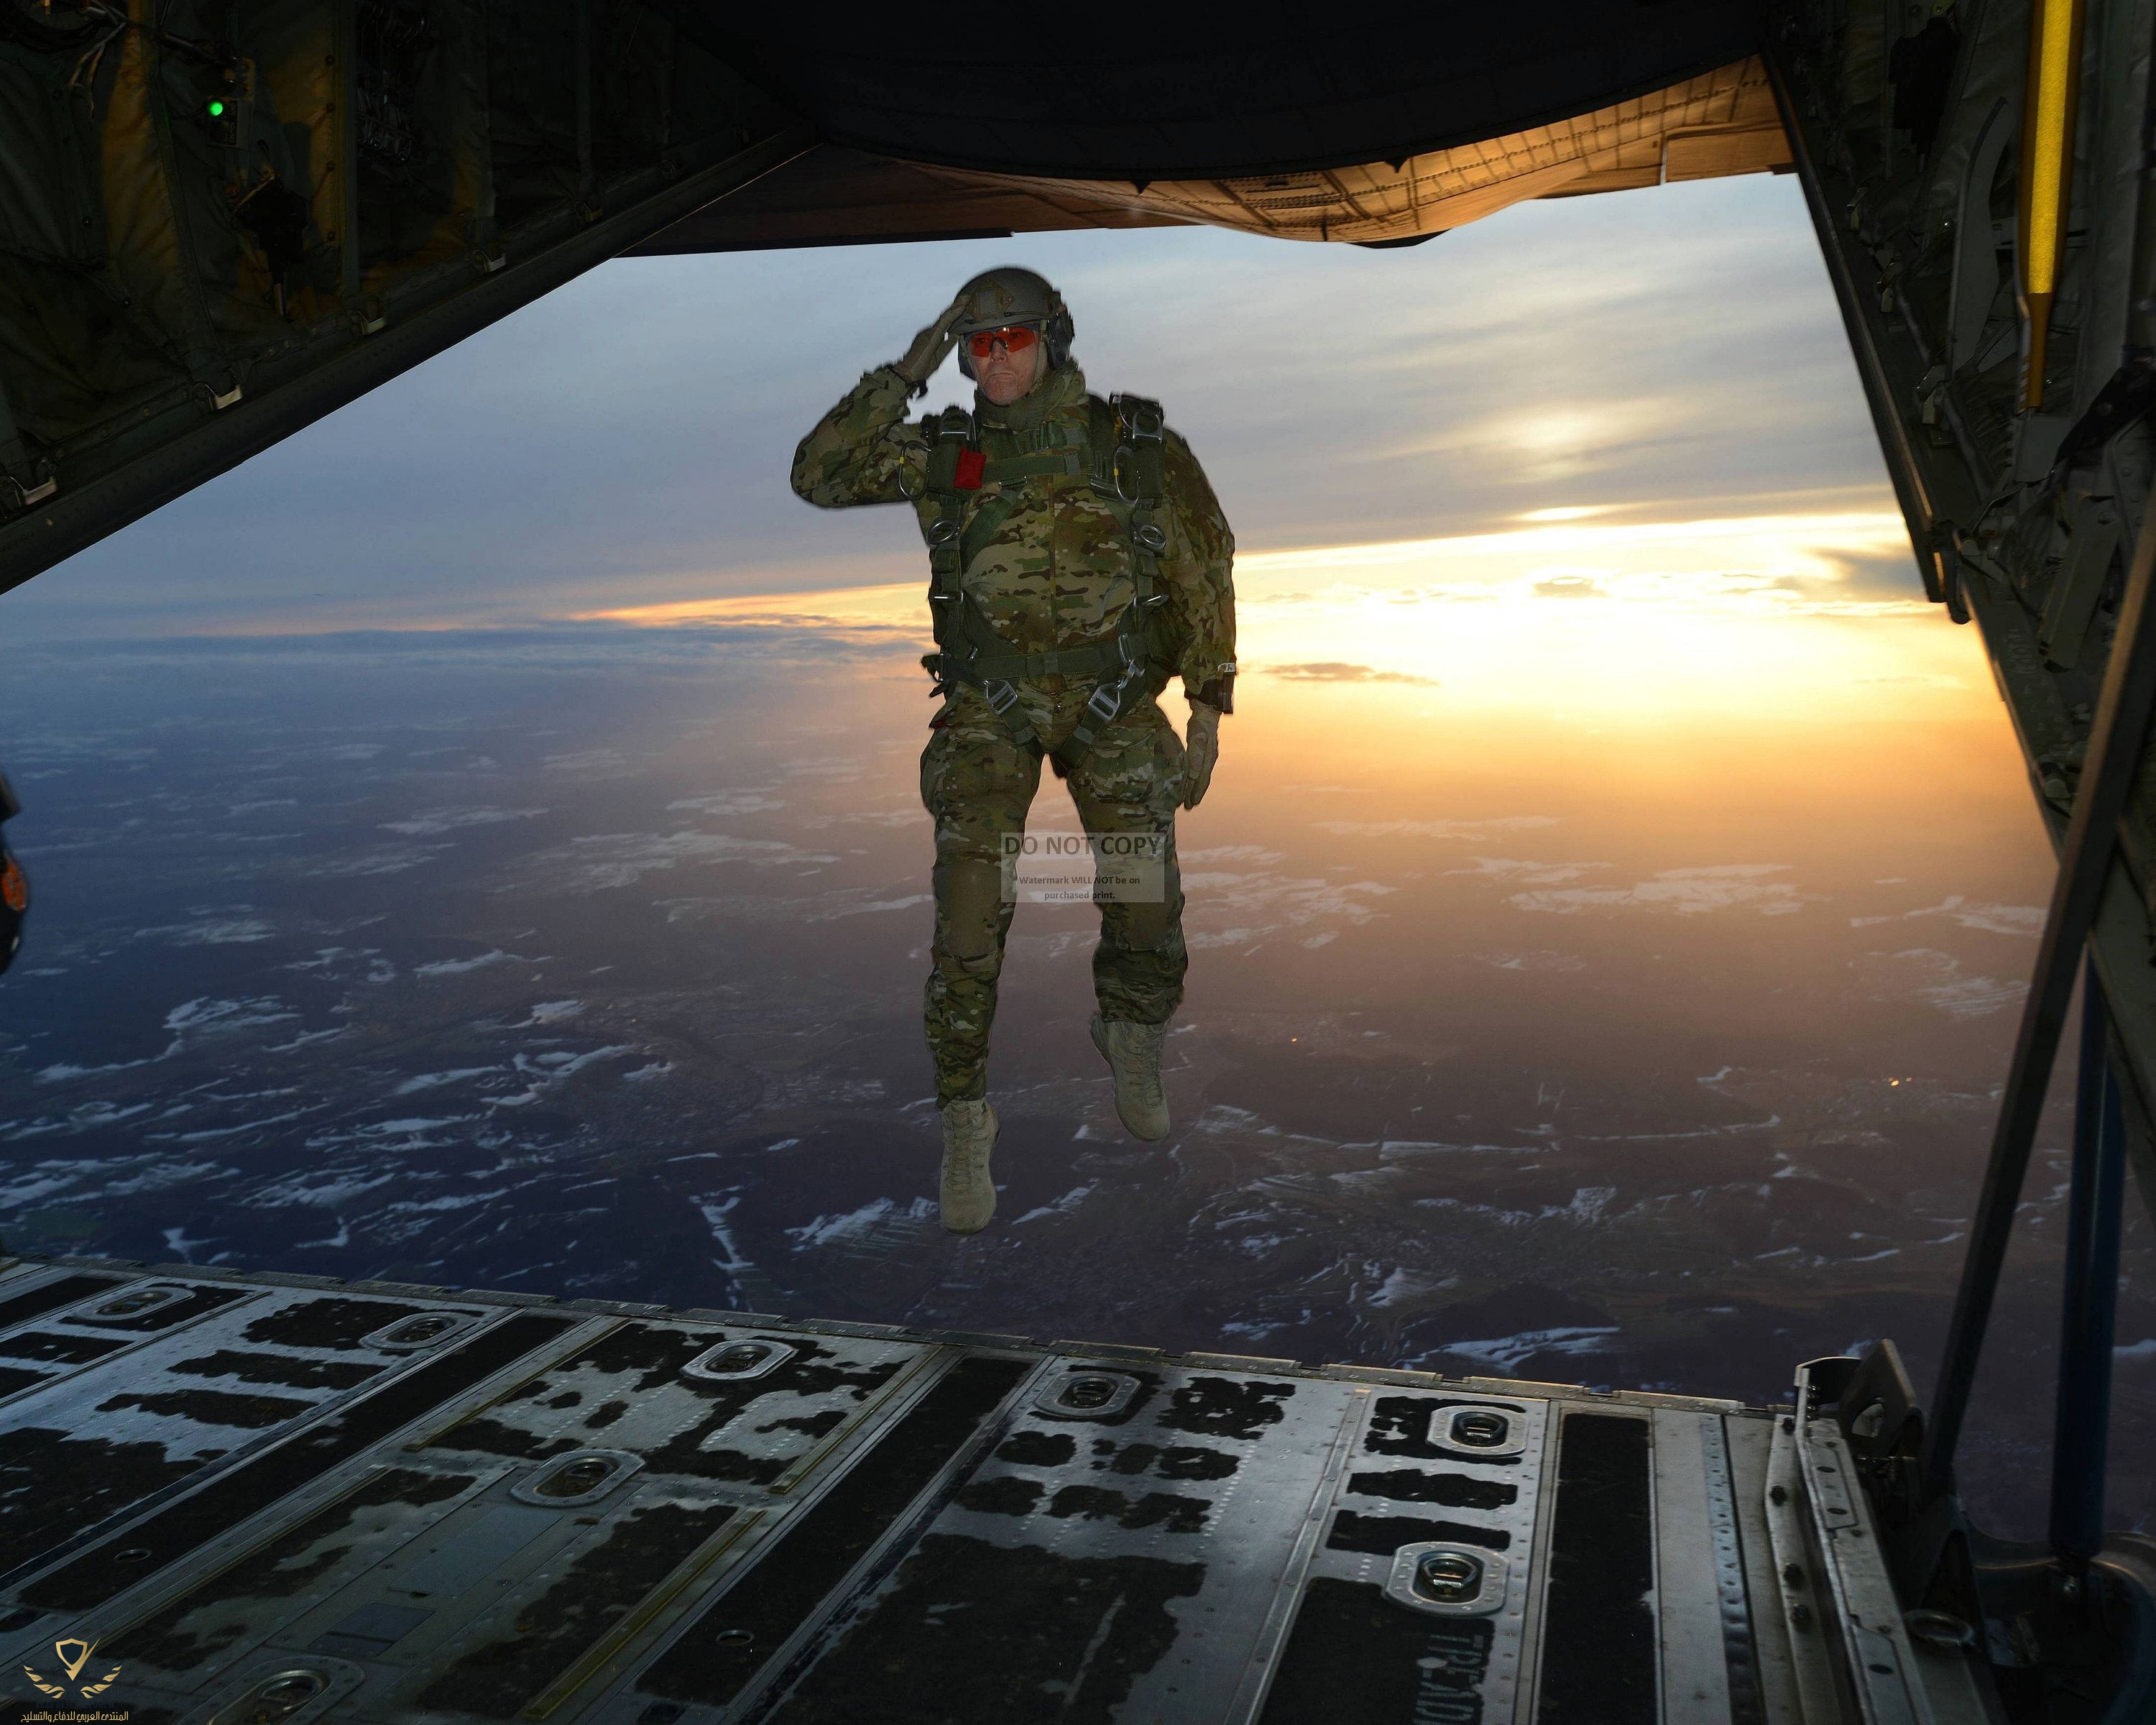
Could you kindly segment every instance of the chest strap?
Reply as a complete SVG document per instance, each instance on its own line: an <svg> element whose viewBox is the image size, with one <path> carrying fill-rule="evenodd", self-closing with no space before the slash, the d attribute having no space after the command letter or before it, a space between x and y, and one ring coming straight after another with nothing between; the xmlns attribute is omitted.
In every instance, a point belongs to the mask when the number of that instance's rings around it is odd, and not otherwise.
<svg viewBox="0 0 2156 1725"><path fill-rule="evenodd" d="M987 460L982 470L983 482L1003 484L1022 481L1029 477L1056 475L1075 477L1087 476L1091 468L1085 452L1075 449L1055 453L1045 453Z"/></svg>

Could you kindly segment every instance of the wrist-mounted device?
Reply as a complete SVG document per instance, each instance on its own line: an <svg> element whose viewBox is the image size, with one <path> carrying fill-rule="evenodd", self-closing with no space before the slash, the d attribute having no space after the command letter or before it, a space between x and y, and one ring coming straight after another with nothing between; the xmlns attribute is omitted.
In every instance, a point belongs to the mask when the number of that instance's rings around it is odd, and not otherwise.
<svg viewBox="0 0 2156 1725"><path fill-rule="evenodd" d="M1214 674L1204 679L1189 695L1191 701L1214 709L1223 714L1231 713L1236 666L1235 660L1224 661L1216 668Z"/></svg>

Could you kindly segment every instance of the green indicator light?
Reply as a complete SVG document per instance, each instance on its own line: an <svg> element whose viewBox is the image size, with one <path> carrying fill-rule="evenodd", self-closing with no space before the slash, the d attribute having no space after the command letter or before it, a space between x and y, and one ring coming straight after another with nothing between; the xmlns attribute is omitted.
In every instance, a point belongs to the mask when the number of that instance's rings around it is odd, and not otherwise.
<svg viewBox="0 0 2156 1725"><path fill-rule="evenodd" d="M220 117L225 112L225 105L222 100L213 100L208 105L208 111L211 117Z"/></svg>

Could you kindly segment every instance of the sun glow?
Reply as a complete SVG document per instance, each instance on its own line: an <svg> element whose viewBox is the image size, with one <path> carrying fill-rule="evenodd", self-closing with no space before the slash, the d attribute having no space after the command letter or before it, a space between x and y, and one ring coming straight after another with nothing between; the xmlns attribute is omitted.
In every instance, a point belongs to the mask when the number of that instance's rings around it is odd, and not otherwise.
<svg viewBox="0 0 2156 1725"><path fill-rule="evenodd" d="M1314 696L1350 686L1391 712L1457 721L1563 711L1600 722L1838 719L1936 706L1943 691L1967 691L1966 660L1950 630L1936 628L1910 570L1905 598L1892 596L1893 573L1909 557L1901 518L1877 511L1632 524L1548 521L1491 534L1239 555L1236 569L1240 660L1250 676L1295 684ZM707 625L847 629L927 639L922 586L909 583L689 601L583 614L586 619L649 626Z"/></svg>
<svg viewBox="0 0 2156 1725"><path fill-rule="evenodd" d="M1605 580L1605 597L1694 603L1767 603L1774 607L1837 605L1845 612L1852 596L1835 592L1856 566L1908 558L1906 529L1899 516L1884 511L1780 515L1690 521L1577 524L1590 507L1542 510L1523 518L1534 525L1488 534L1240 555L1237 559L1238 587L1301 571L1417 586L1455 597L1532 584L1551 572L1589 572ZM1882 601L1859 598L1854 602L1874 608Z"/></svg>
<svg viewBox="0 0 2156 1725"><path fill-rule="evenodd" d="M1914 635L1866 624L1928 613L1911 572L1908 598L1881 596L1881 583L1859 584L1863 571L1891 571L1909 554L1900 518L1883 512L1637 524L1548 525L1464 538L1251 555L1237 562L1242 660L1257 671L1270 665L1344 666L1332 679L1435 687L1446 706L1513 711L1559 704L1602 715L1779 711L1789 717L1880 700L1888 688L1962 681L1934 665L1910 663Z"/></svg>

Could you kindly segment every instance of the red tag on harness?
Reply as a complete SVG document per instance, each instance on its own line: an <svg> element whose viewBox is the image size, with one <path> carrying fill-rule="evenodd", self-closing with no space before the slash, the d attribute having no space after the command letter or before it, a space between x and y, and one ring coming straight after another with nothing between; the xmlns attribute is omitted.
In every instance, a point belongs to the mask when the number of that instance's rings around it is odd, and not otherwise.
<svg viewBox="0 0 2156 1725"><path fill-rule="evenodd" d="M982 485L985 465L985 454L978 449L965 449L957 453L954 485L957 489L966 490L979 489Z"/></svg>

